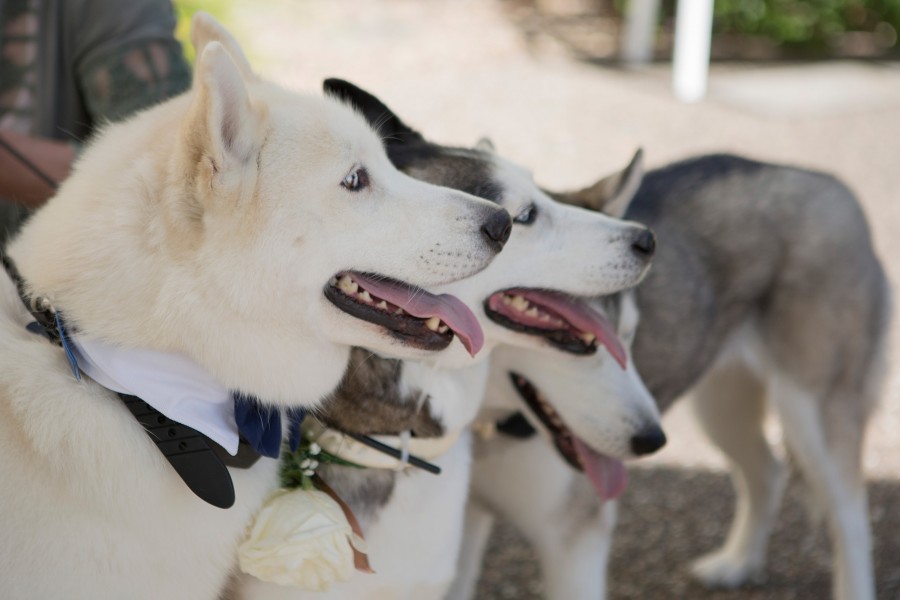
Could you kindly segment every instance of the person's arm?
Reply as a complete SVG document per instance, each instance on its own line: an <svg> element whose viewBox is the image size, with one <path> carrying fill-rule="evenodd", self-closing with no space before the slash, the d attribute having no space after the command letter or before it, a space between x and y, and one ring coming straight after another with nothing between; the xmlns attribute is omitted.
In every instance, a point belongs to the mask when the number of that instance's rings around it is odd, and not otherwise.
<svg viewBox="0 0 900 600"><path fill-rule="evenodd" d="M0 129L0 138L32 163L53 181L59 183L67 176L75 157L75 150L69 143ZM4 145L0 145L0 197L14 201L30 208L35 208L41 205L55 193L55 188L36 174L6 149Z"/></svg>
<svg viewBox="0 0 900 600"><path fill-rule="evenodd" d="M127 10L122 9L120 0L84 0L69 3L73 12L77 4L80 8L70 16L79 33L77 59L72 67L83 101L95 127L107 121L115 122L187 90L191 83L191 73L180 44L173 35L176 21L171 0L129 0Z"/></svg>

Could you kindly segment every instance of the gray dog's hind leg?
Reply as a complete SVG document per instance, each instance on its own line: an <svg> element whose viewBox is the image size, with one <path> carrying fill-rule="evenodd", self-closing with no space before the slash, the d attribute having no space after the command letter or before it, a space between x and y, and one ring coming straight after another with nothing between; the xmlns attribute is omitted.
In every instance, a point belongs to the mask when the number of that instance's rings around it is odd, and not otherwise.
<svg viewBox="0 0 900 600"><path fill-rule="evenodd" d="M785 440L815 500L824 511L832 540L834 573L833 578L833 597L837 600L874 600L875 595L866 489L860 463L864 425L853 418L844 418L839 414L841 407L852 406L859 398L832 399L828 404L836 412L826 416L822 400L795 383L786 375L780 374L773 377L772 398L781 418L785 433Z"/></svg>

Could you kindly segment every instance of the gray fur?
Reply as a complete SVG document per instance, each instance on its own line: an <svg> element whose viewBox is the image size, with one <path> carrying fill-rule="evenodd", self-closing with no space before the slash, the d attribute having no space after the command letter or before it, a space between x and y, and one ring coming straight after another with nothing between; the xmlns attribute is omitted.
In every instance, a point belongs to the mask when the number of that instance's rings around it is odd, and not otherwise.
<svg viewBox="0 0 900 600"><path fill-rule="evenodd" d="M396 435L404 431L411 431L415 437L438 437L444 435L444 427L439 420L431 415L429 400L418 390L404 390L401 384L402 361L383 358L361 348L353 348L344 378L333 394L316 413L316 417L328 426L348 433ZM359 519L370 520L377 514L377 510L388 503L394 488L396 471L337 466L324 466L319 470L323 478L350 507Z"/></svg>
<svg viewBox="0 0 900 600"><path fill-rule="evenodd" d="M801 169L764 164L732 156L719 155L698 158L648 173L625 216L650 226L657 235L659 248L652 271L636 292L642 320L634 344L634 361L662 410L700 379L736 328L757 318L776 363L801 384L827 398L848 393L865 399L870 368L885 335L890 303L887 280L874 251L865 217L850 190L831 176ZM871 407L859 406L863 419Z"/></svg>
<svg viewBox="0 0 900 600"><path fill-rule="evenodd" d="M370 435L374 434L397 435L404 431L411 431L415 437L441 437L444 433L444 428L440 421L431 415L429 401L420 390L404 390L401 384L402 361L383 358L361 348L353 348L344 378L331 397L327 399L316 416L328 426L346 432Z"/></svg>
<svg viewBox="0 0 900 600"><path fill-rule="evenodd" d="M320 466L318 471L323 479L351 509L364 528L376 518L379 510L389 502L393 492L397 475L397 471L381 469L363 469L352 467L329 465Z"/></svg>

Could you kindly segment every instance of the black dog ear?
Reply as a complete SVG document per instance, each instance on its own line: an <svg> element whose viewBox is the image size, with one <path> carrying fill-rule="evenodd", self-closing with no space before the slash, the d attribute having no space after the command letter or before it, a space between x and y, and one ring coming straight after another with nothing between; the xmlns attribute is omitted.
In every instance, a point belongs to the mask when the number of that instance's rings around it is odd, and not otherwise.
<svg viewBox="0 0 900 600"><path fill-rule="evenodd" d="M372 127L383 137L386 146L415 143L425 143L423 136L402 122L387 106L374 96L349 82L335 78L329 78L324 81L323 86L325 93L337 98L360 111Z"/></svg>

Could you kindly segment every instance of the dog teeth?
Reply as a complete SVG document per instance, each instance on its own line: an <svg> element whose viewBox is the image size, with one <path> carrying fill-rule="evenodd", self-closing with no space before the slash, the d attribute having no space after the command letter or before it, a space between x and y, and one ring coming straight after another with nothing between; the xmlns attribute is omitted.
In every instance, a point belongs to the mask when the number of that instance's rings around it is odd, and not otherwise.
<svg viewBox="0 0 900 600"><path fill-rule="evenodd" d="M542 322L550 322L551 319L550 316L545 313L543 313L539 316L539 320Z"/></svg>
<svg viewBox="0 0 900 600"><path fill-rule="evenodd" d="M364 290L358 294L359 298L365 302L371 304L373 300L371 296L368 291Z"/></svg>
<svg viewBox="0 0 900 600"><path fill-rule="evenodd" d="M377 304L376 307L383 310L387 310L388 308L387 303L383 300Z"/></svg>
<svg viewBox="0 0 900 600"><path fill-rule="evenodd" d="M528 301L521 295L516 295L512 300L511 304L513 308L521 312L525 311L529 305Z"/></svg>
<svg viewBox="0 0 900 600"><path fill-rule="evenodd" d="M442 334L446 333L449 331L449 327L446 325L442 325L438 327L438 332Z"/></svg>
<svg viewBox="0 0 900 600"><path fill-rule="evenodd" d="M585 343L589 345L593 344L596 339L596 337L594 334L586 332L579 335L580 339L584 341Z"/></svg>
<svg viewBox="0 0 900 600"><path fill-rule="evenodd" d="M536 307L532 307L525 311L525 315L530 317L534 317L536 318L540 315Z"/></svg>
<svg viewBox="0 0 900 600"><path fill-rule="evenodd" d="M405 311L401 308L398 307L396 311L395 312L396 315L401 315L405 314Z"/></svg>
<svg viewBox="0 0 900 600"><path fill-rule="evenodd" d="M430 330L437 332L442 321L437 317L430 317L425 323L426 327Z"/></svg>
<svg viewBox="0 0 900 600"><path fill-rule="evenodd" d="M509 295L505 295L502 297L502 301L504 305L511 305L512 301L512 299Z"/></svg>
<svg viewBox="0 0 900 600"><path fill-rule="evenodd" d="M339 281L336 286L342 291L348 294L356 293L358 286L350 277L351 276L345 274Z"/></svg>

